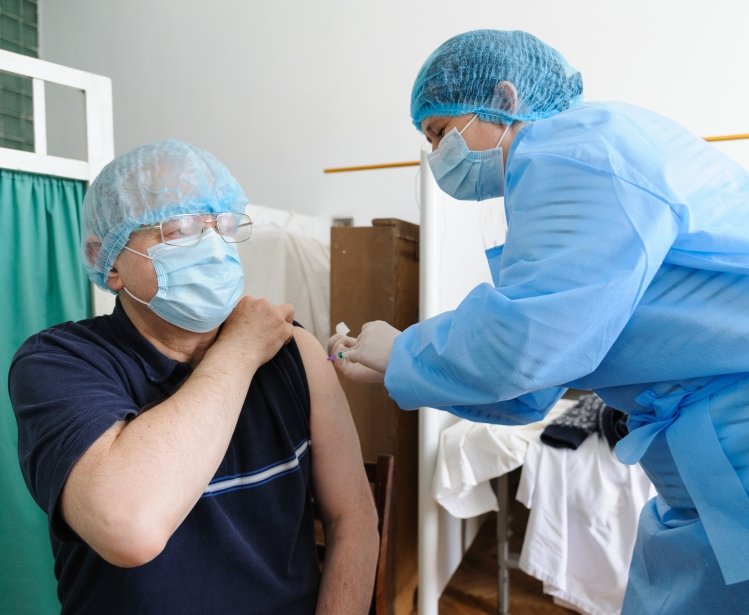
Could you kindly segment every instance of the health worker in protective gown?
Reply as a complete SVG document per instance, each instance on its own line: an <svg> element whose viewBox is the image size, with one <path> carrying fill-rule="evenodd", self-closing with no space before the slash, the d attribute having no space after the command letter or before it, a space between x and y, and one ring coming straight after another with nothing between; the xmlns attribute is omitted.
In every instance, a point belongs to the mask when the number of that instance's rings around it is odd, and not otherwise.
<svg viewBox="0 0 749 615"><path fill-rule="evenodd" d="M334 363L347 378L382 382L400 408L434 407L474 421L509 424L540 420L568 388L593 390L612 406L628 413L629 435L617 444L616 453L621 462L642 465L659 493L642 511L622 613L746 613L749 605L749 173L708 143L667 118L627 104L583 102L583 79L557 51L525 32L482 30L456 35L433 52L418 73L411 97L411 120L433 146L428 161L439 187L455 198L472 201L503 196L508 229L505 244L486 251L494 283L475 287L457 308L400 331L381 321L365 324L358 337L333 335L328 349L345 357Z"/></svg>

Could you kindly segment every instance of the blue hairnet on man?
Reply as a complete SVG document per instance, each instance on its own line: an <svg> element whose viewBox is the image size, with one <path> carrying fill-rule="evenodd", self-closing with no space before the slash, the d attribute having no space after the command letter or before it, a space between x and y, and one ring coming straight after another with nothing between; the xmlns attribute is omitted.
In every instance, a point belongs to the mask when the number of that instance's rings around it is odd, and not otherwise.
<svg viewBox="0 0 749 615"><path fill-rule="evenodd" d="M354 427L343 392L319 342L293 320L293 307L243 295L243 272L236 245L251 238L252 222L244 211L247 200L239 184L219 160L201 148L174 139L147 144L119 156L103 169L86 193L82 217L84 265L93 283L117 295L113 314L53 326L29 338L14 355L9 376L10 395L18 425L20 466L33 497L48 516L62 614L266 613L369 612L378 547L377 518ZM317 556L312 493L328 542L323 570Z"/></svg>
<svg viewBox="0 0 749 615"><path fill-rule="evenodd" d="M438 186L456 199L471 201L503 197L508 226L505 244L486 251L493 282L475 287L455 310L430 318L401 332L380 321L365 324L357 338L335 335L328 348L347 357L335 366L350 378L383 382L391 396L404 409L432 406L478 422L517 424L540 420L569 388L595 391L609 405L628 414L629 435L616 445L619 460L641 464L659 492L643 509L622 609L624 615L745 612L749 599L749 357L745 351L749 314L749 173L732 160L670 119L627 104L583 101L582 77L556 51L529 33L481 30L455 35L431 54L418 73L411 97L411 119L433 147L427 159Z"/></svg>

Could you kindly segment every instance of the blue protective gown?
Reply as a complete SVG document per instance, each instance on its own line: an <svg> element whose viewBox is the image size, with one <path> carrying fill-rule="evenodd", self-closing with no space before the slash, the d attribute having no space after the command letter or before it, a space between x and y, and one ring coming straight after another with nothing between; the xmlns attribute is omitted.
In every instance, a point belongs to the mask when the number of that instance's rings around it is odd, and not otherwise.
<svg viewBox="0 0 749 615"><path fill-rule="evenodd" d="M749 173L708 143L657 114L622 104L586 104L521 128L507 159L505 197L508 230L506 244L487 252L494 283L477 286L456 309L410 327L397 337L384 383L400 408L436 407L475 421L513 424L541 419L568 387L594 390L609 404L629 413L630 435L617 445L618 458L628 463L640 462L660 494L643 509L623 613L749 613L749 254Z"/></svg>

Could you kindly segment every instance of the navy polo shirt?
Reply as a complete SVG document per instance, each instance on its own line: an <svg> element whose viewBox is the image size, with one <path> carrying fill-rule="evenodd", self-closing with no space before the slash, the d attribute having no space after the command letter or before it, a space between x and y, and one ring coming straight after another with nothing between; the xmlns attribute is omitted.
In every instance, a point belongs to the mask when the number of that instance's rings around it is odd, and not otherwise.
<svg viewBox="0 0 749 615"><path fill-rule="evenodd" d="M135 329L118 302L112 315L55 326L29 338L14 355L9 376L10 393L19 428L19 457L23 474L33 497L50 518L50 532L62 614L153 614L313 613L320 579L314 540L314 529L310 497L310 394L297 344L288 344L255 374L225 457L208 488L157 558L138 568L119 568L104 561L64 523L57 508L61 490L74 463L102 433L119 420L130 420L169 397L191 372L191 367L162 355Z"/></svg>

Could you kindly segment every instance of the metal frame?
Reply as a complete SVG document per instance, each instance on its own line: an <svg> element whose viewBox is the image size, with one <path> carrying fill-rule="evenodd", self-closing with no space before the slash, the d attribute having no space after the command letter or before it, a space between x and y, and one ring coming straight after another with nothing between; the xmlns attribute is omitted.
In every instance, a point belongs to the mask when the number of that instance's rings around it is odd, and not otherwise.
<svg viewBox="0 0 749 615"><path fill-rule="evenodd" d="M467 210L465 206L447 197L439 188L431 173L424 148L421 153L420 183L419 276L419 317L425 319L452 308L473 286L490 280L490 272L482 251L476 246L483 240L479 230L488 211L483 203ZM438 504L432 494L432 486L442 431L460 419L450 413L421 408L419 412L419 482L418 547L418 615L438 615L440 596L475 538L483 520L482 516L463 519L454 517ZM444 273L446 268L459 261L460 279L446 284Z"/></svg>
<svg viewBox="0 0 749 615"><path fill-rule="evenodd" d="M509 615L510 598L509 569L519 569L519 554L509 551L509 540L512 535L510 527L511 516L509 512L509 484L508 473L491 480L492 486L496 494L499 509L497 513L496 522L497 556L497 597L497 614L502 615Z"/></svg>

